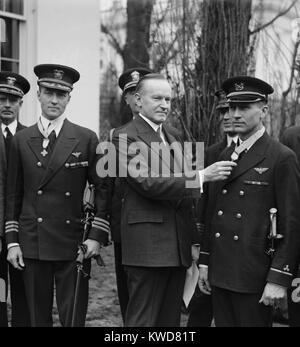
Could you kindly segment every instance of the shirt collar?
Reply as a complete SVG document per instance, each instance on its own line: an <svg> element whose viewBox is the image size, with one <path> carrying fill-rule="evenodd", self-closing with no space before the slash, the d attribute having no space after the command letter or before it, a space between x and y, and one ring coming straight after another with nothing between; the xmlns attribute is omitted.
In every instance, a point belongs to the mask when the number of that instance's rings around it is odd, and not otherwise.
<svg viewBox="0 0 300 347"><path fill-rule="evenodd" d="M57 138L59 134L63 125L64 121L66 117L63 115L51 121L46 118L42 115L41 114L40 120L41 118L41 123L43 127L48 133L49 134L54 130L56 134L56 136Z"/></svg>
<svg viewBox="0 0 300 347"><path fill-rule="evenodd" d="M159 124L159 125L153 122L144 116L140 113L139 112L139 116L147 122L152 128L156 133L159 127L162 131L162 124Z"/></svg>
<svg viewBox="0 0 300 347"><path fill-rule="evenodd" d="M227 135L226 134L227 142L227 147L230 147L232 143L233 140L236 145L238 140L238 135L232 136L234 137Z"/></svg>
<svg viewBox="0 0 300 347"><path fill-rule="evenodd" d="M256 132L247 139L243 141L239 138L240 145L244 143L245 148L248 150L249 150L260 137L262 137L265 132L265 128L264 126Z"/></svg>
<svg viewBox="0 0 300 347"><path fill-rule="evenodd" d="M8 125L6 125L2 123L1 122L1 127L3 135L6 136L5 128L8 127L12 135L14 136L16 132L16 129L18 124L16 118L13 122Z"/></svg>

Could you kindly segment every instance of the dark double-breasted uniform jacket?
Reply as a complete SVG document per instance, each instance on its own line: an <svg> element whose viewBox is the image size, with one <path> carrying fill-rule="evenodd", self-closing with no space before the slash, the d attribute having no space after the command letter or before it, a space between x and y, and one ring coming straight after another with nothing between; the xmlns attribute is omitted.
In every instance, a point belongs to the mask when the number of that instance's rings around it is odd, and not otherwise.
<svg viewBox="0 0 300 347"><path fill-rule="evenodd" d="M120 160L126 156L123 164L128 166L135 156L128 149L130 145L139 143L143 144L139 157L144 175L122 177L123 190L121 232L123 265L151 267L189 266L191 262L191 243L200 243L192 213L192 198L199 197L201 189L186 188L186 177L174 177L174 172L168 177L162 177L148 160L151 156L156 158L158 163L162 164L162 156L151 149L151 143L161 142L160 138L149 125L141 117L137 117L120 129L115 130L113 136L113 142L116 146ZM164 128L168 144L176 142L175 138ZM120 140L124 134L126 138L125 143ZM146 156L142 156L144 148ZM174 161L177 155L175 150Z"/></svg>
<svg viewBox="0 0 300 347"><path fill-rule="evenodd" d="M6 164L5 145L3 137L4 136L0 136L0 237L4 235L4 226L5 214L4 210L5 198L5 192L6 172Z"/></svg>
<svg viewBox="0 0 300 347"><path fill-rule="evenodd" d="M286 286L290 286L295 268L296 258L299 251L299 241L300 235L299 214L300 198L299 194L300 180L299 167L294 153L288 148L272 139L265 133L238 162L238 165L226 181L210 184L209 201L205 222L205 241L200 256L200 263L209 265L209 278L211 285L237 292L250 293L258 293L262 291L267 281ZM277 209L277 233L283 234L283 239L278 242L275 255L272 260L266 253L268 246L268 236L270 229L270 215L269 211L272 207ZM230 159L230 155L224 155L222 159Z"/></svg>
<svg viewBox="0 0 300 347"><path fill-rule="evenodd" d="M5 210L5 200L6 184L7 166L7 162L4 137L3 137L1 132L0 141L0 236L3 237L4 235ZM18 122L17 125L16 132L26 128L25 126Z"/></svg>
<svg viewBox="0 0 300 347"><path fill-rule="evenodd" d="M224 139L221 141L208 147L205 151L204 158L204 166L205 168L209 166L215 162L217 162L220 155L224 150L227 146L227 139L225 136ZM204 186L204 192L201 197L200 199L197 199L196 210L196 216L198 223L199 228L201 232L201 240L203 233L204 229L205 217L205 212L207 207L209 190L208 187L209 187L209 183L205 183Z"/></svg>
<svg viewBox="0 0 300 347"><path fill-rule="evenodd" d="M102 190L102 181L96 173L96 164L97 160L96 149L98 142L96 134L90 130L79 126L65 120L50 158L42 156L42 137L36 124L30 127L14 136L10 153L7 187L6 220L6 226L5 230L7 243L19 242L24 256L28 258L42 260L72 260L76 258L78 244L82 242L83 228L81 221L83 214L83 196L87 182L94 184L96 188L96 207L100 209ZM96 213L92 228L89 233L89 238L94 239L106 245L109 227L108 222Z"/></svg>

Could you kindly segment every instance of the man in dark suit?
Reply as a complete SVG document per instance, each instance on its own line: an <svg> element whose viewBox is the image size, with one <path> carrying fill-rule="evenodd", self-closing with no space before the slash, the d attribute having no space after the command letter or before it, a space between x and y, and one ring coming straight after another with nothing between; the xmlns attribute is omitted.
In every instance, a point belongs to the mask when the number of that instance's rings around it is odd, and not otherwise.
<svg viewBox="0 0 300 347"><path fill-rule="evenodd" d="M224 179L230 174L232 168L235 164L231 162L223 162L215 164L199 172L195 171L191 172L190 179L194 179L194 187L189 187L188 172L183 172L179 164L182 160L182 153L180 144L169 132L167 127L163 124L166 120L170 110L171 98L171 88L168 82L161 74L148 74L139 81L136 91L136 102L139 109L139 115L121 129L114 130L113 141L117 149L119 174L122 180L124 195L122 202L121 228L122 256L128 278L129 300L126 313L125 326L139 327L152 326L179 326L182 299L186 269L191 263L191 245L199 242L199 237L193 222L192 207L192 198L199 197L201 182ZM174 153L170 154L168 145L172 145Z"/></svg>
<svg viewBox="0 0 300 347"><path fill-rule="evenodd" d="M32 326L52 326L52 314L54 283L56 290L56 299L60 320L63 326L71 326L72 319L77 269L76 260L79 245L83 236L83 227L81 221L83 195L87 182L95 185L95 205L100 208L102 192L102 182L96 172L96 149L98 142L96 134L90 130L74 124L67 120L64 115L74 83L78 81L80 76L77 70L66 66L53 64L43 64L35 67L34 71L38 78L38 98L41 105L42 114L36 124L16 134L13 139L8 170L6 217L5 231L8 250L8 259L14 267L23 273ZM90 271L90 258L99 254L101 245L107 245L109 223L97 212L85 243L87 249L85 253L84 271L89 275ZM75 326L84 326L88 300L88 275L81 282L78 314L75 318Z"/></svg>
<svg viewBox="0 0 300 347"><path fill-rule="evenodd" d="M288 321L290 326L295 327L299 327L300 325L300 265L300 256L298 262L298 268L292 283L292 286L288 294ZM300 162L300 126L292 126L284 131L282 137L281 142L290 148L294 151L297 157L299 164Z"/></svg>
<svg viewBox="0 0 300 347"><path fill-rule="evenodd" d="M237 142L238 136L235 131L233 125L229 112L229 106L225 92L223 90L219 90L214 94L217 98L217 104L216 108L220 121L221 131L224 135L224 139L219 142L208 147L205 153L204 161L206 167L218 161L220 154L228 147L235 147ZM188 307L189 315L187 326L190 327L204 327L211 326L213 315L212 304L211 297L201 292L198 286L196 286L194 295ZM205 211L207 206L208 196L208 187L204 186L204 195L197 202L198 221L201 232L203 234L204 227Z"/></svg>
<svg viewBox="0 0 300 347"><path fill-rule="evenodd" d="M114 247L115 267L117 287L119 301L123 322L125 321L125 315L129 297L128 293L126 273L122 264L121 239L121 234L120 230L121 226L121 212L123 193L121 183L118 178L109 177L110 195L109 193L110 202L108 202L109 219L111 231L111 239L114 243ZM137 116L138 114L135 97L135 88L140 78L146 74L151 73L150 69L139 67L126 70L119 78L118 82L119 86L123 92L123 97L125 102L132 114L133 118ZM116 129L112 129L110 137L111 142L113 132Z"/></svg>
<svg viewBox="0 0 300 347"><path fill-rule="evenodd" d="M232 151L226 151L223 158L230 158L237 161L238 165L227 180L210 186L209 201L206 217L205 243L200 255L200 270L199 287L205 293L212 294L214 316L216 326L270 326L272 322L272 312L271 307L281 305L286 295L287 289L291 284L299 249L299 231L300 225L298 216L300 178L299 167L295 155L290 149L269 137L263 125L263 121L268 111L267 99L274 89L262 80L246 76L238 76L226 80L222 86L226 93L229 103L229 111L233 118L233 123L242 143ZM269 242L271 210L277 212L277 233L283 235L276 245L275 253L271 252ZM274 235L276 228L272 228Z"/></svg>
<svg viewBox="0 0 300 347"><path fill-rule="evenodd" d="M18 120L19 112L22 105L24 95L28 93L30 86L29 82L21 75L11 72L0 72L0 114L1 130L2 134L1 139L1 145L5 149L4 160L2 170L6 172L11 142L15 133L25 128ZM12 267L11 264L7 265L7 259L6 261L7 251L4 241L4 225L2 225L0 231L0 243L2 243L2 250L0 258L0 266L1 272L0 277L4 278L7 284L8 271L9 273L10 292L11 302L11 327L26 327L30 325L29 312L26 298L23 278L21 273ZM1 303L0 320L5 325L7 325L6 303ZM4 192L3 197L4 199L5 194Z"/></svg>

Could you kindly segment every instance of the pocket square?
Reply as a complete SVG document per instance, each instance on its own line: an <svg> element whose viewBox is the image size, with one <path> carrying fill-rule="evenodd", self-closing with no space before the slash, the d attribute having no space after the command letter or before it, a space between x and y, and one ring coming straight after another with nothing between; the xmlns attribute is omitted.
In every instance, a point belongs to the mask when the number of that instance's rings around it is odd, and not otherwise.
<svg viewBox="0 0 300 347"><path fill-rule="evenodd" d="M79 156L83 153L79 152L73 152L72 155L77 158L79 158Z"/></svg>
<svg viewBox="0 0 300 347"><path fill-rule="evenodd" d="M257 173L261 175L262 174L269 170L269 168L259 167L253 169L257 172Z"/></svg>

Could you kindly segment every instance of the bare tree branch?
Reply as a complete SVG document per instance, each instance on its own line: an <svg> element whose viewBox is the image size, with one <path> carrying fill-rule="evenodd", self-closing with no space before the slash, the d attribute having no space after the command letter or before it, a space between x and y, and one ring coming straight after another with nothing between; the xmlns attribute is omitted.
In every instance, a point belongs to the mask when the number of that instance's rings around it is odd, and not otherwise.
<svg viewBox="0 0 300 347"><path fill-rule="evenodd" d="M108 36L110 40L112 45L117 52L117 53L121 55L122 58L124 58L124 50L120 45L117 39L116 38L111 32L108 28L108 27L102 24L101 25L101 30L104 34Z"/></svg>
<svg viewBox="0 0 300 347"><path fill-rule="evenodd" d="M295 63L297 55L298 49L300 42L300 41L296 43L295 46L292 59L292 65L290 77L289 84L288 88L282 94L284 98L288 95L291 89L292 85L292 83L294 75Z"/></svg>
<svg viewBox="0 0 300 347"><path fill-rule="evenodd" d="M293 1L290 6L286 9L278 13L273 19L259 27L258 27L252 31L249 32L250 35L257 33L274 23L277 19L289 12L292 7L294 7L294 6L297 1L298 0L293 0Z"/></svg>

